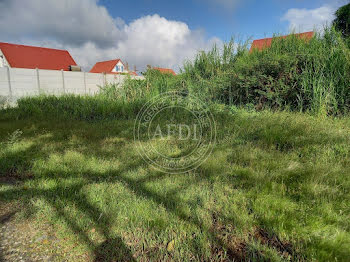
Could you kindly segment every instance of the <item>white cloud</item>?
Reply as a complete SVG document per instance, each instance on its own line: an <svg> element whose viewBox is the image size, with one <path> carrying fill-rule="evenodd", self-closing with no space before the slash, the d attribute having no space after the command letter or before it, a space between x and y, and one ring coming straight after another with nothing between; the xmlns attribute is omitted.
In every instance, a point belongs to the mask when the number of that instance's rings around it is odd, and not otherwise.
<svg viewBox="0 0 350 262"><path fill-rule="evenodd" d="M41 37L59 39L63 44L80 45L88 41L91 41L102 47L110 46L116 41L123 37L119 28L117 27L119 19L113 19L109 14L105 7L97 5L96 0L25 0L5 0L0 3L1 16L0 17L0 31L3 37L21 37L26 36L40 39Z"/></svg>
<svg viewBox="0 0 350 262"><path fill-rule="evenodd" d="M182 64L183 60L192 58L199 49L208 49L216 39L212 39L206 42L204 33L200 31L191 31L185 22L171 21L157 15L143 17L132 22L123 29L126 37L122 42L121 40L117 49L119 53L127 54L130 60L139 60L141 57L143 61L154 65L174 67L178 65Z"/></svg>
<svg viewBox="0 0 350 262"><path fill-rule="evenodd" d="M327 5L314 9L289 9L286 14L282 17L282 21L289 21L289 30L304 31L311 31L315 29L318 30L322 29L325 25L329 25L334 19L334 14L336 10L336 7L331 5Z"/></svg>
<svg viewBox="0 0 350 262"><path fill-rule="evenodd" d="M145 16L126 24L119 18L112 18L105 7L98 5L98 0L25 0L2 0L0 4L0 28L2 40L11 42L66 49L69 51L78 64L82 65L85 70L89 70L97 61L120 58L132 65L136 64L139 69L143 69L148 64L160 66L178 68L185 59L191 59L198 50L207 49L215 42L220 42L218 38L206 39L204 32L191 30L185 23L178 21L172 21L158 15Z"/></svg>

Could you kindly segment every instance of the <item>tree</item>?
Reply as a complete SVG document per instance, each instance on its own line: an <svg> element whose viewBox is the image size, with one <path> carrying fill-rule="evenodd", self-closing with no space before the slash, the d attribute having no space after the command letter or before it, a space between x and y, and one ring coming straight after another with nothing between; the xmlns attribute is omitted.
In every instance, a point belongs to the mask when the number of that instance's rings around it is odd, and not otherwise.
<svg viewBox="0 0 350 262"><path fill-rule="evenodd" d="M336 19L333 22L334 27L341 32L343 36L347 38L350 37L350 3L348 4L343 6L338 9L335 14L336 15Z"/></svg>

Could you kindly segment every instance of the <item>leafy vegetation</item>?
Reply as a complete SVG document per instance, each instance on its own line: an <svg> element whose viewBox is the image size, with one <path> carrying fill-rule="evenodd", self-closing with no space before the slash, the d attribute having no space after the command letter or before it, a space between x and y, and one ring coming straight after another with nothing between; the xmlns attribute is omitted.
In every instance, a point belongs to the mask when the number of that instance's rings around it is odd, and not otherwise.
<svg viewBox="0 0 350 262"><path fill-rule="evenodd" d="M333 24L336 29L341 32L344 37L346 38L350 37L350 3L348 4L343 6L338 9L335 15L336 15L336 19L334 20Z"/></svg>
<svg viewBox="0 0 350 262"><path fill-rule="evenodd" d="M261 51L248 52L244 45L234 49L233 43L227 44L221 54L215 47L211 52L199 54L193 63L188 63L184 71L191 84L196 86L200 82L209 89L197 88L197 92L204 92L206 97L231 105L242 105L253 104L256 109L269 108L311 112L315 114L345 114L348 110L350 98L349 94L350 78L350 54L343 38L332 29L326 29L322 35L317 34L309 42L294 35L286 38L275 38L271 47Z"/></svg>

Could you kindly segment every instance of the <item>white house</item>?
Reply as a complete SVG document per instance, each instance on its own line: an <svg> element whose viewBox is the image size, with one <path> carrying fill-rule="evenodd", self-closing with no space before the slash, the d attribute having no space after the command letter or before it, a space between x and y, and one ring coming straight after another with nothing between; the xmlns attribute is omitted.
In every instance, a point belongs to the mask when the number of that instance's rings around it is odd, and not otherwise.
<svg viewBox="0 0 350 262"><path fill-rule="evenodd" d="M113 60L97 62L90 71L90 73L97 73L116 74L124 74L137 75L136 72L128 70L127 66L120 60L122 59L117 59Z"/></svg>

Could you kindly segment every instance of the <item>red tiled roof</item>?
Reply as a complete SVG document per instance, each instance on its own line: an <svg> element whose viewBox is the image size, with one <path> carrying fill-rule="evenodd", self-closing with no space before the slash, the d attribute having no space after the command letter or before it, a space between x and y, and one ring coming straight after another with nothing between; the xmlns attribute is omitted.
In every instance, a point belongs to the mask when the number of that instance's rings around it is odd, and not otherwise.
<svg viewBox="0 0 350 262"><path fill-rule="evenodd" d="M123 63L120 59L117 59L113 60L97 62L90 71L90 73L98 73L117 74L128 74L132 75L137 76L137 73L133 71L129 71L124 73L120 72L112 72L113 69L119 61Z"/></svg>
<svg viewBox="0 0 350 262"><path fill-rule="evenodd" d="M90 73L111 73L111 72L118 62L122 60L119 59L114 59L116 60L113 60L97 62L90 71Z"/></svg>
<svg viewBox="0 0 350 262"><path fill-rule="evenodd" d="M169 74L176 75L176 74L172 69L162 68L157 67L153 67L153 69L160 71L161 73L165 73Z"/></svg>
<svg viewBox="0 0 350 262"><path fill-rule="evenodd" d="M250 49L250 53L251 52L255 49L262 50L271 46L272 44L272 40L275 38L263 38L265 39L254 40ZM310 40L314 35L314 32L304 32L306 33L294 34L298 37L302 39ZM282 38L284 39L292 35L286 35L288 36L275 37L278 38Z"/></svg>
<svg viewBox="0 0 350 262"><path fill-rule="evenodd" d="M77 65L73 58L71 56L68 51L48 48L20 45L0 42L0 48L10 66L16 68L23 68L36 69L34 68L53 70L62 70L69 71L69 65Z"/></svg>

